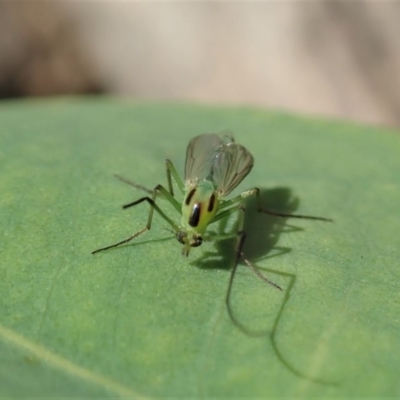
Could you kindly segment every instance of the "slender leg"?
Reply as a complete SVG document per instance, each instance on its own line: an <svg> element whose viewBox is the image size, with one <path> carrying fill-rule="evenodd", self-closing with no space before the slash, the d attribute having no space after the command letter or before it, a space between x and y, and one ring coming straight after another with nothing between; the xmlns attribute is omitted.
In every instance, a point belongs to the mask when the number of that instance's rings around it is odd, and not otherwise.
<svg viewBox="0 0 400 400"><path fill-rule="evenodd" d="M166 158L165 162L167 178L168 188L169 193L174 196L172 181L172 176L175 181L181 192L184 193L184 184L179 175L171 160L167 159ZM142 185L134 182L128 179L117 174L114 174L114 177L123 182L138 189L146 192L152 195L154 190L149 189Z"/></svg>
<svg viewBox="0 0 400 400"><path fill-rule="evenodd" d="M164 198L170 202L178 212L180 215L181 213L181 205L170 192L169 192L161 185L157 185L153 191L151 192L153 193L158 192L164 196ZM134 201L134 202L123 205L122 208L125 209L137 204L137 201Z"/></svg>
<svg viewBox="0 0 400 400"><path fill-rule="evenodd" d="M245 208L242 206L240 207L241 215L237 233L237 240L235 248L236 257L235 261L230 277L226 294L225 300L227 308L228 313L233 323L243 331L245 332L249 331L247 329L234 315L230 301L234 278L235 276L240 259L243 258L247 266L261 279L267 283L281 290L283 290L280 287L265 277L258 271L254 267L248 260L244 258L244 255L242 250L245 242L246 234L243 230Z"/></svg>
<svg viewBox="0 0 400 400"><path fill-rule="evenodd" d="M314 220L318 220L328 222L333 222L333 220L329 218L305 215L298 214L294 214L282 213L264 209L262 209L261 204L260 190L258 188L254 188L258 202L258 211L267 214L279 217L292 218L297 218Z"/></svg>
<svg viewBox="0 0 400 400"><path fill-rule="evenodd" d="M211 221L210 224L214 223L227 217L234 212L239 209L240 206L237 203L241 202L243 200L240 196L240 198L235 198L221 204L222 207L219 208L218 212ZM226 208L225 203L226 203L229 202L229 206L233 206L232 207L225 210L223 209ZM221 210L220 212L221 209L222 208L222 212Z"/></svg>
<svg viewBox="0 0 400 400"><path fill-rule="evenodd" d="M258 271L246 257L243 252L243 248L247 234L243 230L245 209L243 205L237 205L245 198L255 194L258 202L258 211L268 214L280 217L295 218L299 218L317 220L332 222L332 220L327 218L302 215L281 213L268 210L262 209L261 205L260 192L259 188L254 188L240 194L232 199L222 202L219 209L223 212L218 213L211 222L211 224L228 216L233 212L238 209L241 211L237 234L237 240L235 249L236 257L235 262L231 272L225 299L228 313L233 323L244 332L252 335L253 333L246 328L234 315L232 309L230 301L234 278L237 270L240 259L242 259L249 268L262 280L272 286L280 290L283 290L280 286L271 281ZM215 237L216 240L220 239L229 238L229 233L227 236L223 235Z"/></svg>
<svg viewBox="0 0 400 400"><path fill-rule="evenodd" d="M258 271L250 261L244 257L244 253L241 251L240 250L240 255L248 267L262 280L272 286L280 290L282 290L282 288L278 285L271 281ZM244 243L244 239L243 238L243 242L242 247ZM246 235L244 235L244 237L245 239Z"/></svg>
<svg viewBox="0 0 400 400"><path fill-rule="evenodd" d="M243 231L245 211L245 208L242 204L239 208L241 212L240 217L237 234L237 240L235 248L236 258L235 263L231 277L230 284L231 287L232 281L239 262L242 257L246 264L259 278L272 286L282 290L282 288L267 278L263 275L251 264L249 260L244 257L243 248L247 234ZM231 289L229 286L229 291Z"/></svg>
<svg viewBox="0 0 400 400"><path fill-rule="evenodd" d="M152 191L153 195L152 198L147 196L139 199L134 202L124 205L123 208L134 206L146 201L150 204L150 209L146 226L142 229L134 234L123 240L119 242L96 250L91 253L93 254L122 245L134 239L143 233L151 229L151 225L154 211L155 210L159 213L162 218L168 222L175 231L178 231L178 227L159 207L155 202L157 194L160 190L161 192L165 191L169 195L176 201L168 192L167 190L160 185L159 185Z"/></svg>
<svg viewBox="0 0 400 400"><path fill-rule="evenodd" d="M245 191L230 200L223 201L219 206L219 210L221 210L234 205L240 202L245 198L249 196L254 194L256 192L256 188Z"/></svg>
<svg viewBox="0 0 400 400"><path fill-rule="evenodd" d="M237 320L237 319L234 315L231 305L230 300L233 284L234 279L240 259L242 258L248 267L262 280L272 286L282 291L282 288L267 278L262 274L251 264L249 260L244 257L243 248L246 236L246 234L243 230L244 222L245 211L245 207L242 205L238 207L234 207L224 211L225 216L237 210L240 210L238 229L235 234L230 234L222 235L211 237L211 239L218 240L222 240L232 238L236 236L237 238L235 249L235 253L236 253L234 265L232 269L229 281L225 299L226 304L228 313L233 323L243 331L246 332L248 331L245 326Z"/></svg>
<svg viewBox="0 0 400 400"><path fill-rule="evenodd" d="M168 186L169 193L173 196L174 196L173 186L172 184L171 171L169 167L169 165L166 161L165 166L166 166L166 170Z"/></svg>
<svg viewBox="0 0 400 400"><path fill-rule="evenodd" d="M238 228L237 232L218 235L204 236L203 239L205 241L218 241L230 239L236 237L237 239L235 250L236 256L234 267L232 271L231 279L229 285L228 292L230 292L231 287L233 280L234 275L241 257L248 267L261 279L271 285L281 290L283 290L273 282L269 280L265 277L251 264L249 260L244 257L244 253L242 251L246 236L246 234L243 230L244 223L245 209L246 208L242 205L230 208L222 212L223 217L216 219L218 220L224 218L233 213L237 211L240 211L239 217ZM216 222L213 219L211 223Z"/></svg>
<svg viewBox="0 0 400 400"><path fill-rule="evenodd" d="M169 185L170 193L173 194L172 184L171 177L171 173L178 187L183 195L185 191L185 187L183 182L178 173L171 160L167 159L165 160L166 166L168 183Z"/></svg>
<svg viewBox="0 0 400 400"><path fill-rule="evenodd" d="M146 192L152 195L153 194L153 190L146 188L146 187L136 183L132 181L117 174L114 174L114 177L123 182L138 189Z"/></svg>
<svg viewBox="0 0 400 400"><path fill-rule="evenodd" d="M329 222L333 222L333 219L328 218L313 216L294 214L283 213L277 212L271 210L263 209L261 206L261 202L260 191L257 187L243 192L237 196L232 199L225 201L220 205L219 209L221 210L225 208L229 207L238 203L242 200L247 197L255 194L258 202L258 212L260 212L271 215L279 217L292 218L300 218L304 219L317 220ZM218 213L212 222L220 219L225 217L219 214Z"/></svg>

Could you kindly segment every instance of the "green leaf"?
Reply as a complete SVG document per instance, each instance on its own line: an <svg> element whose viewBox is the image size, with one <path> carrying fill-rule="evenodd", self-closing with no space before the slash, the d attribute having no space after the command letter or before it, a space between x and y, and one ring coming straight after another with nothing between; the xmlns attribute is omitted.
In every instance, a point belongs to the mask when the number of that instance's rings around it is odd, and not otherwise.
<svg viewBox="0 0 400 400"><path fill-rule="evenodd" d="M192 105L143 104L113 99L64 99L47 101L3 102L0 107L0 224L2 233L0 271L0 397L129 397L133 398L176 397L223 397L400 396L400 268L399 264L400 136L393 131L251 109L204 107ZM127 245L92 256L91 250L119 241L145 226L149 208L148 203L122 211L120 206L142 196L142 192L113 178L114 172L150 188L166 182L164 158L172 159L179 171L183 171L186 144L198 133L228 131L255 156L255 168L234 193L257 186L262 190L262 205L280 211L334 218L334 223L273 217L258 213L253 199L246 202L246 256L264 275L285 289L281 292L264 283L242 263L236 275L231 299L234 317L248 330L265 332L256 337L244 333L229 318L224 301L234 255L234 242L205 243L186 258L181 256L181 246L172 236L167 224L156 214L151 231ZM163 199L158 204L179 223L175 210ZM216 229L229 229L235 220L222 225Z"/></svg>

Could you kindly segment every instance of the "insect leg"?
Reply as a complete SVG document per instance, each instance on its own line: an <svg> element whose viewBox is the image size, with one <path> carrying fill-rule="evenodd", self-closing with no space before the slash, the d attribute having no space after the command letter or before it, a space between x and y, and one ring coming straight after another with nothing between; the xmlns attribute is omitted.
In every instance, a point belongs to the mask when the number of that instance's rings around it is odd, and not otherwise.
<svg viewBox="0 0 400 400"><path fill-rule="evenodd" d="M245 333L252 333L241 323L240 323L234 315L230 301L234 278L239 264L240 259L243 259L246 265L262 280L272 286L280 290L283 290L280 286L271 281L260 272L253 265L245 256L243 252L243 248L246 237L246 234L243 229L244 225L245 208L244 205L234 206L237 203L244 198L240 195L230 201L228 201L230 206L233 206L219 214L210 222L212 223L230 215L231 214L236 211L240 212L239 217L238 228L236 232L217 235L206 236L202 238L206 241L217 241L231 239L235 237L237 238L235 249L235 260L229 280L225 300L229 316L234 324ZM254 192L254 190L250 190L249 192ZM253 193L248 193L249 195Z"/></svg>
<svg viewBox="0 0 400 400"><path fill-rule="evenodd" d="M171 174L174 179L180 191L184 194L184 184L178 173L171 160L167 159L165 161L166 165L168 184L170 193L173 195L173 190L172 185Z"/></svg>
<svg viewBox="0 0 400 400"><path fill-rule="evenodd" d="M235 249L236 256L234 265L232 269L229 281L225 299L226 304L228 313L233 323L243 331L248 332L247 328L241 323L237 320L233 313L232 307L230 301L234 278L235 276L240 259L242 258L248 267L262 280L272 286L280 290L283 290L280 286L271 281L262 274L253 266L249 260L245 258L243 251L243 247L246 239L246 234L243 230L244 223L245 207L242 205L238 207L240 213L239 220L238 229L236 233L237 239Z"/></svg>
<svg viewBox="0 0 400 400"><path fill-rule="evenodd" d="M246 232L243 230L244 224L245 208L242 204L239 208L240 212L238 228L237 235L237 240L235 248L236 258L235 263L231 277L230 286L233 281L233 278L239 262L242 257L246 264L261 280L262 280L271 285L281 290L282 290L280 286L271 281L262 274L251 264L249 260L245 258L243 251L243 247L245 242L246 236Z"/></svg>
<svg viewBox="0 0 400 400"><path fill-rule="evenodd" d="M237 204L243 200L243 199L240 195L230 200L222 202L219 207L218 212L211 221L210 224L211 224L225 218L241 207ZM226 210L225 210L224 209L228 207L228 206L232 206ZM220 212L222 210L223 210L225 211Z"/></svg>
<svg viewBox="0 0 400 400"><path fill-rule="evenodd" d="M258 189L259 188L255 188L245 191L233 198L232 199L223 201L219 206L219 210L229 207L243 201L243 199L252 195L256 193Z"/></svg>
<svg viewBox="0 0 400 400"><path fill-rule="evenodd" d="M241 257L246 264L260 279L277 288L281 290L281 287L276 284L268 279L258 271L244 255L243 250L244 243L246 238L246 234L243 230L244 222L245 208L242 204L238 207L234 207L224 211L223 214L223 218L227 216L238 210L240 211L238 229L236 233L231 233L206 237L204 237L204 241L217 241L231 239L235 237L237 238L235 249L236 257L229 284L227 295L227 299L229 299L230 292L234 276ZM214 220L211 222L215 222Z"/></svg>
<svg viewBox="0 0 400 400"><path fill-rule="evenodd" d="M157 194L159 191L165 195L165 191L176 203L177 201L169 193L167 190L160 185L157 185L153 192L152 198L147 196L139 199L131 203L127 204L122 207L125 209L134 206L146 201L150 204L150 209L147 223L145 227L134 234L123 240L114 244L98 249L92 252L93 254L119 246L128 242L134 239L143 233L151 229L151 226L154 210L156 210L162 218L168 222L175 231L177 231L178 227L159 207L155 202Z"/></svg>
<svg viewBox="0 0 400 400"><path fill-rule="evenodd" d="M277 212L271 210L263 209L261 206L261 202L260 191L258 188L254 188L258 203L258 212L260 212L271 215L279 217L292 218L298 218L314 220L318 220L328 222L333 222L333 220L329 218L305 215L296 214L292 214Z"/></svg>
<svg viewBox="0 0 400 400"><path fill-rule="evenodd" d="M316 220L324 221L329 222L333 222L333 219L328 218L313 216L294 214L283 213L277 212L270 210L264 209L261 207L261 203L260 190L256 187L254 188L243 192L237 196L230 200L225 201L221 204L219 208L223 209L239 202L243 199L254 194L255 194L258 202L258 211L271 215L279 217L294 218L298 218Z"/></svg>
<svg viewBox="0 0 400 400"><path fill-rule="evenodd" d="M225 211L219 212L217 213L211 221L210 223L213 223L225 218L229 215L235 210L239 209L241 207L237 204L243 201L243 199L255 193L256 192L256 188L254 189L248 190L229 200L225 201L222 202L219 206L219 211L223 210ZM232 207L225 210L224 209L228 207Z"/></svg>
<svg viewBox="0 0 400 400"><path fill-rule="evenodd" d="M167 159L165 161L168 186L169 193L174 197L172 182L172 178L173 177L179 188L182 193L184 193L184 184L174 166L171 160ZM134 182L117 174L114 174L114 177L125 183L126 183L140 190L142 190L152 195L154 190L149 189L142 185Z"/></svg>
<svg viewBox="0 0 400 400"><path fill-rule="evenodd" d="M180 215L181 213L181 206L180 204L171 193L167 190L161 185L157 185L155 189L152 191L152 195L153 194L158 192L163 195L165 199L169 201L178 212ZM135 202L124 205L121 207L124 209L137 204L137 200Z"/></svg>
<svg viewBox="0 0 400 400"><path fill-rule="evenodd" d="M121 181L130 185L140 190L142 190L152 195L154 191L143 186L132 181L117 174L114 174L114 177Z"/></svg>
<svg viewBox="0 0 400 400"><path fill-rule="evenodd" d="M235 233L231 233L206 237L202 238L206 241L212 240L215 241L230 239L237 236L237 241L235 249L236 255L236 260L232 275L231 276L231 281L233 281L233 277L239 261L241 257L246 264L258 277L266 282L271 285L280 289L280 287L265 277L251 264L249 260L245 258L242 250L246 236L246 234L243 230L244 223L245 207L244 205L235 206L235 204L242 200L246 197L256 192L256 188L245 192L231 200L227 201L232 207L228 209L223 211L215 216L210 223L210 224L229 216L229 215L238 210L240 211L238 227L238 231ZM231 287L232 282L230 282Z"/></svg>

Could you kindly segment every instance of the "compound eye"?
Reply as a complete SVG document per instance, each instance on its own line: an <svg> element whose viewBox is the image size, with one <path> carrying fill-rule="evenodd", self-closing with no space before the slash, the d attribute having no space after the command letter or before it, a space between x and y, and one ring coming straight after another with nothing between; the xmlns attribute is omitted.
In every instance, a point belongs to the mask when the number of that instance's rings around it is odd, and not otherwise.
<svg viewBox="0 0 400 400"><path fill-rule="evenodd" d="M196 247L200 246L203 242L203 240L201 236L199 236L195 238L193 244L192 242L191 247Z"/></svg>
<svg viewBox="0 0 400 400"><path fill-rule="evenodd" d="M187 233L183 231L179 231L176 233L176 237L178 241L182 244L185 244L185 240L183 240L187 237Z"/></svg>

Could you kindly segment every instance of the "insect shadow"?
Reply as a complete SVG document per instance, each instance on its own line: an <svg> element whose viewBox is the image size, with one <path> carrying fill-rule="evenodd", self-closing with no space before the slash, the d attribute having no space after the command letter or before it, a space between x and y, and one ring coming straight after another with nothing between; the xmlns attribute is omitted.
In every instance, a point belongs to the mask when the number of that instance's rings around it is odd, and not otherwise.
<svg viewBox="0 0 400 400"><path fill-rule="evenodd" d="M245 212L244 225L243 229L246 233L246 241L244 245L243 252L250 261L260 260L266 257L275 257L290 252L291 248L277 246L278 241L281 233L286 233L298 231L302 231L304 229L293 226L286 225L287 218L262 214L258 212L258 205L265 209L288 214L294 213L298 207L299 203L298 198L293 197L289 188L278 187L273 189L260 189L260 195L261 201L259 205L255 196L250 196L244 199ZM192 263L200 268L230 269L235 257L234 248L234 244L236 239L213 242L216 252L204 252L202 256ZM217 233L222 234L233 229L228 227L229 221L225 219L220 222ZM272 249L279 251L273 256L269 254ZM221 256L220 260L211 259L217 254ZM278 271L271 270L273 273Z"/></svg>
<svg viewBox="0 0 400 400"><path fill-rule="evenodd" d="M284 187L278 187L271 189L261 189L261 201L259 205L254 195L244 199L245 212L244 229L246 233L246 240L243 250L245 257L252 263L268 258L274 258L292 251L289 247L278 246L280 235L286 233L300 232L305 229L286 223L289 218L266 215L258 212L258 207L265 209L288 214L294 213L299 208L299 199L293 196L291 189ZM287 278L284 290L284 295L270 330L260 331L253 331L234 318L232 322L245 334L252 337L268 337L275 354L281 363L295 375L301 378L325 385L337 385L334 383L307 375L293 366L284 356L278 348L277 341L278 328L296 281L296 274L275 270L271 268L261 268L257 269ZM235 239L214 242L215 251L208 251L190 264L202 269L212 268L230 270L235 260ZM231 230L227 226L229 222L223 219L218 228L218 234ZM270 254L272 250L275 254Z"/></svg>

